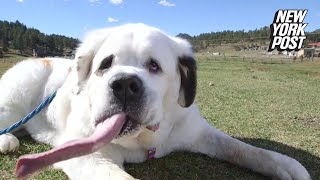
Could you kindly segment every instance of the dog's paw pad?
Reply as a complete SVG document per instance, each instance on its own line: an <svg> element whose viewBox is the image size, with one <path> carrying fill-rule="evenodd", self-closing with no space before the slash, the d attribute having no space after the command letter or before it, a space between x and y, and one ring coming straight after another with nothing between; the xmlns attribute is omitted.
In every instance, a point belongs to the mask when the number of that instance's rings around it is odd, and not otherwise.
<svg viewBox="0 0 320 180"><path fill-rule="evenodd" d="M5 135L0 135L0 153L4 153L16 151L19 147L19 141L14 135L10 134L3 134Z"/></svg>

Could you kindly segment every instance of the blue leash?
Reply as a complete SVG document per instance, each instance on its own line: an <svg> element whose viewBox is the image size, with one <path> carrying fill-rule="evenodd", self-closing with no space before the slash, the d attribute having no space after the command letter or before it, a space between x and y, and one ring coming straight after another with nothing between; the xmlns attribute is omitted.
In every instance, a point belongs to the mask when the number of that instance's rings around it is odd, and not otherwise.
<svg viewBox="0 0 320 180"><path fill-rule="evenodd" d="M36 115L40 112L47 106L50 104L56 95L57 91L56 90L53 94L48 97L42 102L33 110L27 115L19 121L14 124L6 129L0 130L0 135L2 135L11 132L21 126L26 123Z"/></svg>

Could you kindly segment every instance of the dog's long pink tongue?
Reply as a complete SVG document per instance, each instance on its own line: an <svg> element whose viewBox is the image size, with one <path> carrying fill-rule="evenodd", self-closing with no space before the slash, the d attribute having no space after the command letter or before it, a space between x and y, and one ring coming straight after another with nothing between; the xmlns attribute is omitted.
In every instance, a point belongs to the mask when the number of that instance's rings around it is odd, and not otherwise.
<svg viewBox="0 0 320 180"><path fill-rule="evenodd" d="M40 169L61 161L89 154L97 150L106 144L110 142L114 137L118 135L125 121L125 114L121 113L113 116L103 122L98 124L94 133L89 137L81 139L70 141L60 146L46 152L35 154L25 155L19 158L16 165L16 173L19 178L21 178L33 173Z"/></svg>

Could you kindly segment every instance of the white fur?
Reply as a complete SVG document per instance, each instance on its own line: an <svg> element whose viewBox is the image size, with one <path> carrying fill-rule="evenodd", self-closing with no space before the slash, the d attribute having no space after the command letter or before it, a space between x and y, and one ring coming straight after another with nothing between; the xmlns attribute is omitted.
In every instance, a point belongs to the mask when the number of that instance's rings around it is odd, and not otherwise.
<svg viewBox="0 0 320 180"><path fill-rule="evenodd" d="M8 133L6 134L5 134L1 136L0 137L0 152L2 153L6 153L8 152L17 150L19 147L19 141L16 137L9 133Z"/></svg>
<svg viewBox="0 0 320 180"><path fill-rule="evenodd" d="M193 104L188 108L181 107L178 103L180 84L180 78L178 68L178 57L185 56L193 56L190 44L184 40L166 35L158 29L141 24L129 24L122 26L94 31L87 36L77 52L76 61L71 61L59 59L35 60L30 60L22 62L12 68L2 77L0 87L0 129L4 128L17 121L27 113L55 90L59 89L56 97L48 108L24 126L35 140L56 146L72 139L90 136L94 130L94 123L97 117L103 114L105 109L109 107L108 82L114 75L121 73L136 74L142 81L146 90L146 107L143 111L141 122L143 126L134 134L116 139L95 153L55 164L55 167L61 168L71 179L132 179L132 177L123 170L123 162L142 162L146 160L146 151L151 147L156 146L156 158L162 157L173 151L184 150L201 153L245 167L269 176L285 179L307 180L311 179L307 171L299 162L282 154L254 147L237 140L211 126L200 114L197 105ZM12 151L17 148L18 142L11 134L0 136L0 149L2 153ZM95 73L101 61L112 53L115 57L112 67L98 77ZM145 64L150 57L158 60L163 72L159 74L152 74L146 69ZM155 133L144 127L160 123L160 128Z"/></svg>

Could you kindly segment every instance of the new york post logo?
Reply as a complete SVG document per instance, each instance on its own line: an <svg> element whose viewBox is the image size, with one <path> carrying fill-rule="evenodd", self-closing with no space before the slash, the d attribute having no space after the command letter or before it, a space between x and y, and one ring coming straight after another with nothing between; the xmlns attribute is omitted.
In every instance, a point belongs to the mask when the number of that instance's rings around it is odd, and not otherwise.
<svg viewBox="0 0 320 180"><path fill-rule="evenodd" d="M274 51L272 50L276 49L279 51L290 51L294 50L297 51L302 48L303 43L306 38L304 30L307 25L307 23L303 23L305 17L308 10L278 10L275 14L273 24L270 25L271 32L270 39L271 39L268 51Z"/></svg>

